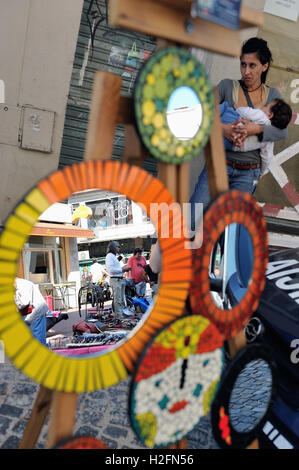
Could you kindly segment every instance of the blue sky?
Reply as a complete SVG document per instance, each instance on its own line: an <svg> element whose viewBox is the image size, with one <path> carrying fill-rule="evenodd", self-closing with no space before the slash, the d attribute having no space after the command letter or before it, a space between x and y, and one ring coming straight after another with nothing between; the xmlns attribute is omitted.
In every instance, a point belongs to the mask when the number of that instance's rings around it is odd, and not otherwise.
<svg viewBox="0 0 299 470"><path fill-rule="evenodd" d="M186 86L182 86L178 88L171 94L171 95L169 99L167 107L167 111L169 111L183 107L186 107L193 108L197 105L201 103L196 93L192 88Z"/></svg>

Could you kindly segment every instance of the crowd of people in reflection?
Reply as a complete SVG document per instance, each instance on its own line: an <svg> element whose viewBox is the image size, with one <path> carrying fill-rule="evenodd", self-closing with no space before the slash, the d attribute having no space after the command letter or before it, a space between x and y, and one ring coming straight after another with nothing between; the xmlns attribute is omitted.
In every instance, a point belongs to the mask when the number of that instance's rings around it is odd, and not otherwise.
<svg viewBox="0 0 299 470"><path fill-rule="evenodd" d="M24 321L31 331L33 336L42 344L53 349L72 348L84 345L112 344L123 338L145 315L157 294L159 273L150 264L150 252L144 257L142 248L135 248L133 254L126 256L120 253L120 245L118 241L112 241L108 244L105 264L93 257L91 267L84 266L81 275L81 284L78 297L78 309L73 309L67 313L49 307L48 297L42 295L38 285L28 280L16 278L15 283L15 303ZM67 324L60 321L68 320Z"/></svg>

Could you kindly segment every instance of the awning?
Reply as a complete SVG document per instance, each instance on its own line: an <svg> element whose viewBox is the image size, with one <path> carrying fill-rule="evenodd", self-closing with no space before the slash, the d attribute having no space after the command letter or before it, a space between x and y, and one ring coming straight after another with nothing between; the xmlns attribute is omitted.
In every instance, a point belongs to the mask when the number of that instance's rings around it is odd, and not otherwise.
<svg viewBox="0 0 299 470"><path fill-rule="evenodd" d="M141 224L126 224L119 226L115 226L104 228L99 231L95 230L95 234L92 240L88 241L88 243L95 243L107 241L134 238L143 237L154 236L155 232L155 228L151 222L145 222ZM85 244L87 240L78 239L78 244Z"/></svg>
<svg viewBox="0 0 299 470"><path fill-rule="evenodd" d="M31 233L32 236L51 236L62 237L85 238L94 238L94 234L93 230L88 229L84 229L79 227L68 224L64 224L46 223L39 222L35 224L35 225Z"/></svg>

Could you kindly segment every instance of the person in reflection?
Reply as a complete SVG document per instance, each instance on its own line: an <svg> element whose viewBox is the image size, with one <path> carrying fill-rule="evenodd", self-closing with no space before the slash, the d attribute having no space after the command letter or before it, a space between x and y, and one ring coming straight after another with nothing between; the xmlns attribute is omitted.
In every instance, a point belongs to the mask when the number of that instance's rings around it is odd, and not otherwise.
<svg viewBox="0 0 299 470"><path fill-rule="evenodd" d="M108 245L106 258L105 260L106 270L110 278L110 285L112 289L113 294L113 298L114 312L117 319L121 320L126 318L123 313L125 306L125 281L123 277L124 272L128 272L131 268L125 264L122 268L117 258L119 254L120 248L120 244L116 241L111 241Z"/></svg>
<svg viewBox="0 0 299 470"><path fill-rule="evenodd" d="M243 44L240 59L241 80L223 79L218 85L219 103L226 101L230 106L260 108L268 104L274 100L281 99L279 91L275 88L266 86L266 78L272 59L271 52L266 41L260 38L255 37L249 39ZM261 164L260 157L260 149L245 152L226 150L226 167L230 189L235 189L252 194L255 188L260 175ZM247 120L241 119L243 126L239 126L239 121L221 124L223 136L231 142L238 142L239 147L248 136L256 135L260 142L273 142L287 138L287 129L280 129L273 125L256 124ZM200 175L190 200L191 204L203 203L205 209L210 201L210 195L206 167Z"/></svg>
<svg viewBox="0 0 299 470"><path fill-rule="evenodd" d="M34 337L40 341L44 345L46 345L46 316L49 308L37 285L30 281L20 278L15 278L15 303L23 319L30 329Z"/></svg>
<svg viewBox="0 0 299 470"><path fill-rule="evenodd" d="M134 283L135 283L136 293L138 297L144 297L146 290L146 282L144 276L145 268L147 264L145 257L142 256L142 250L139 248L135 248L133 256L130 257L126 265L131 268L130 275L130 279L133 279Z"/></svg>
<svg viewBox="0 0 299 470"><path fill-rule="evenodd" d="M237 121L241 118L256 124L267 125L273 125L280 129L285 129L291 121L292 115L292 109L286 102L280 99L276 99L259 109L255 109L250 107L242 107L236 108L236 106L232 107L225 101L219 105L220 117L222 123L231 123ZM225 150L241 151L240 150L245 152L253 150L260 149L261 167L260 177L264 175L273 157L274 142L259 142L256 135L247 137L243 143L236 138L234 144L224 137L223 136Z"/></svg>
<svg viewBox="0 0 299 470"><path fill-rule="evenodd" d="M150 284L152 295L152 300L157 295L158 291L158 274L153 272L153 271L149 263L150 262L148 262L145 268L144 273L144 280L148 283ZM149 254L147 259L151 258L150 257Z"/></svg>
<svg viewBox="0 0 299 470"><path fill-rule="evenodd" d="M93 283L95 290L97 294L97 301L99 305L103 308L104 304L104 295L103 290L104 288L108 289L108 283L104 281L107 278L108 274L106 270L103 267L98 261L97 258L93 258L92 261L92 265L90 269L88 280Z"/></svg>
<svg viewBox="0 0 299 470"><path fill-rule="evenodd" d="M103 267L98 261L97 258L93 258L92 261L93 264L92 265L89 272L89 280L95 284L101 284L101 281L102 283L104 277L107 276L107 273Z"/></svg>

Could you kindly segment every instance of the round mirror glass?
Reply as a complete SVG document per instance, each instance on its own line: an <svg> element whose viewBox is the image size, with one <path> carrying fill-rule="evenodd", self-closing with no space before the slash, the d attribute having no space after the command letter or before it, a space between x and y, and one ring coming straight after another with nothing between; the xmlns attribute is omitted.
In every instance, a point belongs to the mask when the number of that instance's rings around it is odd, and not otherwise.
<svg viewBox="0 0 299 470"><path fill-rule="evenodd" d="M215 245L211 255L209 276L210 278L210 289L213 300L219 308L231 309L240 302L246 293L251 279L253 264L253 246L251 237L247 229L242 224L230 224L221 235Z"/></svg>
<svg viewBox="0 0 299 470"><path fill-rule="evenodd" d="M272 389L273 381L271 369L266 361L262 359L258 359L250 361L239 374L233 386L229 402L229 417L232 425L236 432L243 433L251 432L259 423L264 416L268 409L272 393Z"/></svg>
<svg viewBox="0 0 299 470"><path fill-rule="evenodd" d="M202 122L202 106L196 92L191 88L187 86L181 86L174 90L169 99L166 113L167 123L173 135L180 140L190 140L197 134Z"/></svg>
<svg viewBox="0 0 299 470"><path fill-rule="evenodd" d="M55 203L40 215L39 219L23 248L19 264L19 276L16 280L15 302L24 321L31 330L33 336L55 353L70 356L94 356L106 352L126 338L128 334L143 322L150 312L158 292L158 275L152 272L149 263L152 240L155 230L143 206L138 204L115 192L93 189L87 191L74 193L63 203Z"/></svg>

